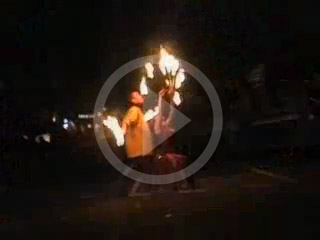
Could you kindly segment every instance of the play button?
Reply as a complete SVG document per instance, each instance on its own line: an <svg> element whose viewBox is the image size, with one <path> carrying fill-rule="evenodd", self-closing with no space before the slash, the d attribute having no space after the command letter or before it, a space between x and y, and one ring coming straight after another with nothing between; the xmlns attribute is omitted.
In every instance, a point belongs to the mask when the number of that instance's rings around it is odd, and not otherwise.
<svg viewBox="0 0 320 240"><path fill-rule="evenodd" d="M131 169L118 158L114 153L105 138L103 128L98 128L95 132L96 139L99 146L106 159L110 162L110 164L124 175L136 181L151 184L168 184L180 181L192 175L202 168L211 157L218 145L221 136L223 121L222 110L219 97L214 87L209 79L197 68L191 64L181 59L178 59L182 68L190 75L199 82L207 94L209 98L213 114L213 121L210 138L208 143L204 150L197 159L193 159L192 163L184 169L177 172L164 175L155 175L147 174ZM116 84L120 80L129 73L144 66L146 62L150 62L152 64L157 64L158 60L157 56L153 55L136 59L125 64L115 71L107 80L102 87L96 100L94 111L94 125L98 124L102 126L102 119L97 116L97 112L102 112L106 101L111 91ZM167 102L162 103L167 107L171 108L174 117L173 132L167 135L160 136L155 140L153 148L157 147L189 123L190 119ZM150 96L157 97L157 94L153 92L149 89ZM151 108L146 108L145 111L149 109Z"/></svg>
<svg viewBox="0 0 320 240"><path fill-rule="evenodd" d="M171 128L164 134L156 134L153 138L153 145L152 149L155 149L178 131L188 124L191 120L177 109L174 105L175 104L170 104L162 98L162 109L168 109L169 114L168 114L167 118L163 121L161 122L164 122L170 118L167 128ZM156 99L158 98L158 94L154 92L150 89L148 87L148 98L152 99ZM147 112L151 107L155 107L150 105L152 104L145 103L143 107L144 112ZM149 144L148 142L144 142L145 139L150 139L147 137L143 137L143 146L148 146ZM155 131L150 130L153 132Z"/></svg>

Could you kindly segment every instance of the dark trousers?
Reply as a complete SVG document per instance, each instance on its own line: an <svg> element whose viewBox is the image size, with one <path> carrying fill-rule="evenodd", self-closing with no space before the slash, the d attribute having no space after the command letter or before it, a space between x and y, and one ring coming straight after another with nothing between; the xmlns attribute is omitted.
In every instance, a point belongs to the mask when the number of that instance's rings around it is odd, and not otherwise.
<svg viewBox="0 0 320 240"><path fill-rule="evenodd" d="M152 156L140 156L138 157L137 157L129 159L129 161L133 163L134 167L133 167L135 170L146 174L150 174L151 172L151 166Z"/></svg>
<svg viewBox="0 0 320 240"><path fill-rule="evenodd" d="M138 156L140 157L131 158L127 158L125 162L126 165L131 168L137 171L148 174L151 174L152 170L152 156ZM128 195L128 192L132 186L135 182L135 181L121 174L119 181L120 183L120 196L123 197Z"/></svg>

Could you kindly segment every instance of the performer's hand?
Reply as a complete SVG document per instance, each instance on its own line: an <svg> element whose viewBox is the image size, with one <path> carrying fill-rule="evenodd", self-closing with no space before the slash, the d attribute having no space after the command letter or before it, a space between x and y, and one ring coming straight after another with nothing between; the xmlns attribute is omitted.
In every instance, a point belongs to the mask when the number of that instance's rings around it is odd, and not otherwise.
<svg viewBox="0 0 320 240"><path fill-rule="evenodd" d="M162 97L165 95L166 91L166 89L162 89L159 93L159 96Z"/></svg>
<svg viewBox="0 0 320 240"><path fill-rule="evenodd" d="M168 94L171 98L173 96L175 89L172 87L170 87L168 91Z"/></svg>

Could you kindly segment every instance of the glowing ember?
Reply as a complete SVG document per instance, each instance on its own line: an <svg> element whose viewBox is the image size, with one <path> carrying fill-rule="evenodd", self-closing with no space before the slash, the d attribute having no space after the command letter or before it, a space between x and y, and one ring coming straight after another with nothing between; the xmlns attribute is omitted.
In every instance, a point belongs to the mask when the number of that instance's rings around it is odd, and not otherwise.
<svg viewBox="0 0 320 240"><path fill-rule="evenodd" d="M148 90L146 82L146 78L144 77L142 77L142 79L140 83L140 94L143 95L148 95Z"/></svg>
<svg viewBox="0 0 320 240"><path fill-rule="evenodd" d="M107 119L103 120L103 124L111 130L113 134L116 139L116 142L117 146L122 146L124 143L124 135L122 129L119 124L118 120L114 117L110 116L107 116Z"/></svg>
<svg viewBox="0 0 320 240"><path fill-rule="evenodd" d="M154 68L152 64L148 62L148 63L145 64L145 66L147 73L147 77L153 79L154 77Z"/></svg>
<svg viewBox="0 0 320 240"><path fill-rule="evenodd" d="M175 87L177 89L178 89L182 86L181 85L185 80L185 78L184 69L179 69L179 70L176 76Z"/></svg>
<svg viewBox="0 0 320 240"><path fill-rule="evenodd" d="M172 101L173 99L173 101L177 106L181 104L181 98L179 92L175 91L174 94Z"/></svg>
<svg viewBox="0 0 320 240"><path fill-rule="evenodd" d="M152 119L156 116L157 116L159 112L159 108L158 106L153 109L155 110L149 109L144 115L144 120L147 121L151 120Z"/></svg>

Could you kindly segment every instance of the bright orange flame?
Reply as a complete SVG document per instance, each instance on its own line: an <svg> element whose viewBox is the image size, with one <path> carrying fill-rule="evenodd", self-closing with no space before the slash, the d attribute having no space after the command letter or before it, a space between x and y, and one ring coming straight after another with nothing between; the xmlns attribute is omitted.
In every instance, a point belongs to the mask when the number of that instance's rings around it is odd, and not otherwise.
<svg viewBox="0 0 320 240"><path fill-rule="evenodd" d="M168 54L168 52L164 49L166 48L161 47L160 50L160 56L159 67L163 75L165 75L168 73L173 74L171 75L175 76L179 68L180 64L178 60L172 55Z"/></svg>
<svg viewBox="0 0 320 240"><path fill-rule="evenodd" d="M146 82L146 78L144 77L142 77L142 79L140 83L140 94L143 95L148 95L148 90Z"/></svg>
<svg viewBox="0 0 320 240"><path fill-rule="evenodd" d="M181 98L179 92L175 91L173 97L173 99L172 99L175 104L176 106L177 104L177 106L181 104L182 100L181 102Z"/></svg>
<svg viewBox="0 0 320 240"><path fill-rule="evenodd" d="M172 75L175 76L176 76L176 74L180 66L180 64L178 60L174 58L172 64Z"/></svg>
<svg viewBox="0 0 320 240"><path fill-rule="evenodd" d="M160 55L159 68L163 75L166 75L165 59L165 58L169 56L168 52L164 49L166 48L160 47Z"/></svg>
<svg viewBox="0 0 320 240"><path fill-rule="evenodd" d="M177 89L179 89L184 81L185 81L185 78L184 69L181 68L181 70L180 68L176 76L175 87Z"/></svg>
<svg viewBox="0 0 320 240"><path fill-rule="evenodd" d="M118 120L115 117L111 116L107 116L107 119L103 120L103 125L104 125L110 129L116 139L116 142L117 146L122 146L124 143L124 135L122 129L119 124Z"/></svg>
<svg viewBox="0 0 320 240"><path fill-rule="evenodd" d="M145 64L145 66L147 73L147 77L153 79L154 77L154 68L152 64L148 62L148 63Z"/></svg>

